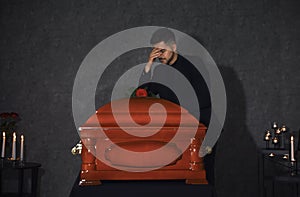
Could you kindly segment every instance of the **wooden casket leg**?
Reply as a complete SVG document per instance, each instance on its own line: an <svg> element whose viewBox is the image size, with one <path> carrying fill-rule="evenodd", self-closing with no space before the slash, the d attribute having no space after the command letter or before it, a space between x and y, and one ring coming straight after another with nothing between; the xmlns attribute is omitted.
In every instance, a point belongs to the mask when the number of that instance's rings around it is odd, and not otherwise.
<svg viewBox="0 0 300 197"><path fill-rule="evenodd" d="M96 170L96 162L95 164L96 159L94 155L95 155L95 140L93 140L89 138L84 138L86 139L82 139L83 144L82 149L81 158L82 156L82 161L80 178L79 185L82 186L101 185L101 181L99 180L93 180L98 178L97 177L93 177L93 174L90 173Z"/></svg>
<svg viewBox="0 0 300 197"><path fill-rule="evenodd" d="M191 140L190 149L190 166L189 170L198 174L198 173L202 171L202 175L203 173L204 177L201 177L200 173L199 175L200 177L196 179L186 179L186 184L206 184L208 183L205 176L205 172L202 161L198 154L200 149L200 139L196 138L192 138Z"/></svg>

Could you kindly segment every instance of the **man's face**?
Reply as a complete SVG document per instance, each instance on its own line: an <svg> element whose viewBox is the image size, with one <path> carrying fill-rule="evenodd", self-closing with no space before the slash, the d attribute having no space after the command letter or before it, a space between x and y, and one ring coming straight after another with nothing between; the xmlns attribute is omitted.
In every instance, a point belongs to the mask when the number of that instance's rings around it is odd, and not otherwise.
<svg viewBox="0 0 300 197"><path fill-rule="evenodd" d="M177 45L173 44L171 46L167 44L163 41L161 42L160 42L156 44L154 44L154 48L159 48L161 53L160 52L160 56L158 58L161 63L165 64L169 64L171 61L173 59L176 48L176 46Z"/></svg>

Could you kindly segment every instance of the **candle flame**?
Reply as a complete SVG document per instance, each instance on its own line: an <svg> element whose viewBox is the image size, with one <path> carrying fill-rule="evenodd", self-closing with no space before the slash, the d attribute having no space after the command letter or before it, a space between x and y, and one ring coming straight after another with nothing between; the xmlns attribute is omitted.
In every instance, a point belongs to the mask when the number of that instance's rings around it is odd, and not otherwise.
<svg viewBox="0 0 300 197"><path fill-rule="evenodd" d="M3 132L3 137L5 137L5 132Z"/></svg>
<svg viewBox="0 0 300 197"><path fill-rule="evenodd" d="M24 135L21 135L21 140L24 141Z"/></svg>

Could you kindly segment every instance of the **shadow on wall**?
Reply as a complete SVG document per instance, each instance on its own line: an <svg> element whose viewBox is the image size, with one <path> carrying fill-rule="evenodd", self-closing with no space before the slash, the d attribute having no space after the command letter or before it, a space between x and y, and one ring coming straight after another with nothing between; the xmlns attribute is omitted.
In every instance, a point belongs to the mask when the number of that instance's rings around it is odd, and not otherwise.
<svg viewBox="0 0 300 197"><path fill-rule="evenodd" d="M218 197L242 197L248 197L258 196L259 192L258 177L258 164L257 147L246 126L246 117L247 113L246 108L246 100L244 92L244 88L233 69L225 66L218 67L219 68L225 84L227 99L227 113L223 131L218 141L218 145L216 155L216 188Z"/></svg>

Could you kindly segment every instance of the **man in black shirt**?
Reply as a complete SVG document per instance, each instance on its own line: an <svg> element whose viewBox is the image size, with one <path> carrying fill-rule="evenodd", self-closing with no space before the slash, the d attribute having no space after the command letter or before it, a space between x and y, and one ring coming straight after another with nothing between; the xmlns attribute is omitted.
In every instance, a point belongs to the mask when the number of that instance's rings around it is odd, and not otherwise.
<svg viewBox="0 0 300 197"><path fill-rule="evenodd" d="M174 34L166 28L163 28L156 31L152 36L151 43L154 47L149 56L148 62L147 63L140 78L139 84L143 87L162 98L182 106L197 118L202 123L208 126L211 112L211 103L209 91L204 79L195 66L182 56L176 52L176 48L177 48ZM182 80L179 75L174 69L180 72L191 85L197 97L197 103L189 101L180 104L177 96L187 94L187 87L182 87L184 83L180 80ZM171 84L176 87L179 92L174 93L171 89L163 84ZM152 67L156 58L158 59L161 64L156 66L151 73ZM197 114L195 109L196 107L192 104L197 104L198 102L200 113L202 115ZM156 83L160 81L160 84Z"/></svg>
<svg viewBox="0 0 300 197"><path fill-rule="evenodd" d="M163 99L165 99L182 106L195 116L199 121L208 127L211 115L211 102L209 90L205 81L195 66L177 52L177 46L175 40L175 36L172 31L166 28L163 28L158 30L153 34L150 42L153 46L153 50L151 52L147 63L140 78L140 87L146 89ZM207 179L210 184L214 185L214 154L204 156L204 162L207 175ZM182 77L181 79L178 73L181 73L185 79L189 82L196 95L197 102L196 103L189 99L189 96L185 97L183 95L189 95L187 92L188 87L185 87L184 83L181 83ZM173 89L163 84L171 84L180 92L173 92ZM161 64L157 65L153 69L155 59L158 59ZM185 102L181 103L179 97L184 97ZM199 115L199 110L200 112L200 118Z"/></svg>

